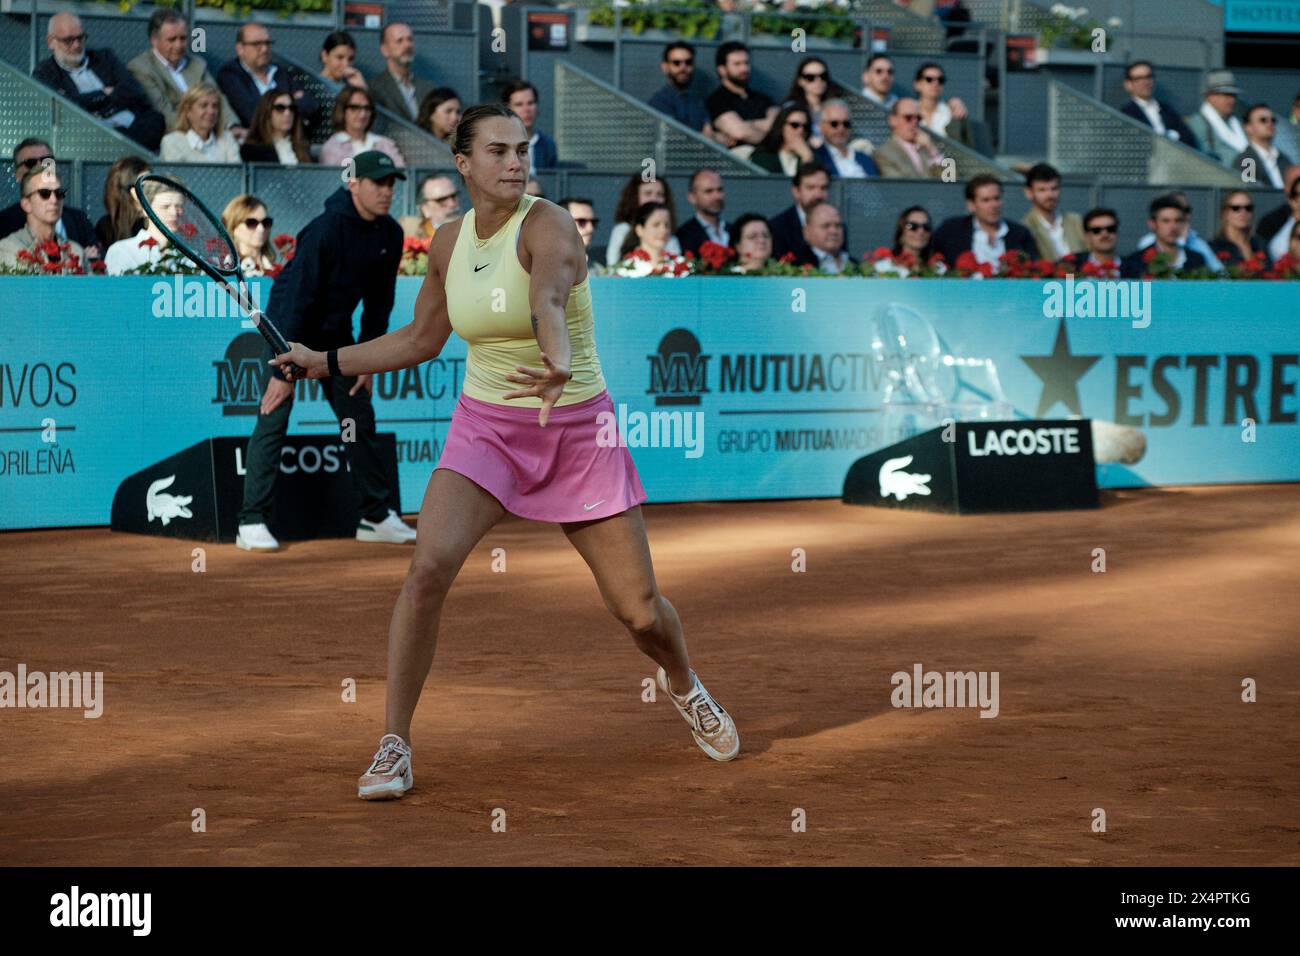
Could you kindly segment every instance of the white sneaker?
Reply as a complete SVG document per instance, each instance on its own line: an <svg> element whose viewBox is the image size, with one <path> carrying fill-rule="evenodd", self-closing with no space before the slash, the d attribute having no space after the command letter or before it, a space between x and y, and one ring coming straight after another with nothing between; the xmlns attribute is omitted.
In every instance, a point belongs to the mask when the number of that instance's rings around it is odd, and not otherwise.
<svg viewBox="0 0 1300 956"><path fill-rule="evenodd" d="M413 774L411 760L411 747L397 734L385 734L381 739L379 747L368 770L358 780L358 796L364 800L377 800L398 799L413 786Z"/></svg>
<svg viewBox="0 0 1300 956"><path fill-rule="evenodd" d="M679 697L671 692L669 681L664 668L660 667L657 673L658 685L672 701L681 715L691 727L693 737L698 746L711 758L718 761L728 761L737 756L740 746L738 731L731 717L703 686L696 674L692 670L693 687L686 695Z"/></svg>
<svg viewBox="0 0 1300 956"><path fill-rule="evenodd" d="M391 508L383 521L373 522L361 519L355 536L358 541L401 544L412 543L416 540L417 532L403 521Z"/></svg>
<svg viewBox="0 0 1300 956"><path fill-rule="evenodd" d="M279 543L270 532L266 524L262 523L239 525L235 544L240 548L249 551L274 551L279 549Z"/></svg>

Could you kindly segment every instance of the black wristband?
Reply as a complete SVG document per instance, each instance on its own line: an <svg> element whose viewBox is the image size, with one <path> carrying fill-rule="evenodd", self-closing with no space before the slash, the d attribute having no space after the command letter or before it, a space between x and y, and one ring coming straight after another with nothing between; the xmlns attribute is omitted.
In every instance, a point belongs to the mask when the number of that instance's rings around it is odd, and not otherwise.
<svg viewBox="0 0 1300 956"><path fill-rule="evenodd" d="M338 363L338 349L332 349L327 352L327 364L331 376L336 377L342 377L343 374Z"/></svg>

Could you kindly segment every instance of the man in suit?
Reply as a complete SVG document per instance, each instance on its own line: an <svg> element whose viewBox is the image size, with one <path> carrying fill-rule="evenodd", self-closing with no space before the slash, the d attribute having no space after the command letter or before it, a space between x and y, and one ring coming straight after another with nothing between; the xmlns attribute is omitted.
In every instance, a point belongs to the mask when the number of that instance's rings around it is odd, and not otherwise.
<svg viewBox="0 0 1300 956"><path fill-rule="evenodd" d="M536 87L526 80L515 80L505 86L502 92L502 102L518 115L530 137L529 142L530 177L535 175L538 170L554 168L558 162L558 150L554 140L536 127L539 97Z"/></svg>
<svg viewBox="0 0 1300 956"><path fill-rule="evenodd" d="M1207 267L1207 261L1201 254L1185 246L1186 207L1174 196L1168 194L1156 198L1151 204L1148 225L1155 238L1154 243L1144 249L1139 249L1121 260L1121 277L1135 279L1147 274L1151 260L1158 254L1167 257L1173 269L1179 271Z"/></svg>
<svg viewBox="0 0 1300 956"><path fill-rule="evenodd" d="M827 168L834 178L864 178L879 177L880 170L870 155L854 148L850 143L852 132L852 121L849 108L846 102L840 99L829 99L823 104L820 125L824 143L813 151L814 160Z"/></svg>
<svg viewBox="0 0 1300 956"><path fill-rule="evenodd" d="M1061 188L1060 173L1049 164L1039 163L1030 168L1026 178L1025 195L1032 207L1020 221L1033 235L1040 258L1055 262L1070 254L1082 251L1085 247L1083 224L1078 214L1058 211Z"/></svg>
<svg viewBox="0 0 1300 956"><path fill-rule="evenodd" d="M81 21L75 14L60 12L53 16L48 25L46 43L51 52L51 58L38 64L33 74L34 78L57 91L150 151L158 150L166 126L162 115L152 107L140 86L110 50L87 50L87 37Z"/></svg>
<svg viewBox="0 0 1300 956"><path fill-rule="evenodd" d="M804 239L813 255L812 264L819 270L832 274L841 274L848 264L849 256L845 244L844 226L838 209L827 201L814 205L807 213L807 219L804 230Z"/></svg>
<svg viewBox="0 0 1300 956"><path fill-rule="evenodd" d="M702 168L694 172L691 178L687 196L695 214L678 228L676 235L683 254L689 252L698 258L700 254L700 247L708 240L723 246L730 246L731 242L728 228L722 214L725 204L725 189L721 175L712 169Z"/></svg>
<svg viewBox="0 0 1300 956"><path fill-rule="evenodd" d="M380 35L380 51L386 62L386 68L369 79L369 89L376 102L390 112L411 122L417 121L421 102L435 87L434 83L414 74L413 67L415 56L415 41L412 29L406 23L394 22L385 25Z"/></svg>
<svg viewBox="0 0 1300 956"><path fill-rule="evenodd" d="M779 260L789 253L793 253L795 265L816 264L817 258L803 236L808 211L827 200L830 176L826 168L817 163L801 164L792 178L791 192L794 204L767 221L772 235L772 257Z"/></svg>
<svg viewBox="0 0 1300 956"><path fill-rule="evenodd" d="M174 9L158 8L148 20L149 48L127 62L127 69L140 85L151 104L163 117L168 129L174 129L176 122L176 108L182 96L192 86L206 84L216 87L217 83L203 58L189 53L189 31L186 19ZM221 100L222 113L232 134L241 143L246 131L226 97L222 93Z"/></svg>
<svg viewBox="0 0 1300 956"><path fill-rule="evenodd" d="M949 267L953 267L962 253L972 252L978 263L999 267L1002 254L1018 251L1030 258L1037 258L1037 248L1032 235L1024 226L1006 221L1003 217L1002 183L993 175L983 174L974 177L966 183L964 195L970 215L950 218L943 222L935 232L933 242L935 250L943 255Z"/></svg>
<svg viewBox="0 0 1300 956"><path fill-rule="evenodd" d="M306 124L316 113L317 105L314 98L291 73L286 64L274 62L272 54L273 41L266 27L258 23L247 23L240 26L236 35L236 57L223 64L217 74L217 82L242 126L249 128L260 97L271 89L288 94L294 99L298 114Z"/></svg>
<svg viewBox="0 0 1300 956"><path fill-rule="evenodd" d="M60 218L54 223L54 231L59 241L71 241L83 247L88 261L102 259L102 250L94 229L87 216L82 210L62 204ZM13 176L20 185L29 172L47 161L55 163L53 151L48 143L38 138L28 138L19 143L13 153ZM18 201L12 205L0 211L0 237L7 236L23 228L28 214Z"/></svg>
<svg viewBox="0 0 1300 956"><path fill-rule="evenodd" d="M899 98L891 107L888 119L892 135L873 151L872 157L883 176L894 178L937 178L942 175L944 158L920 126L921 113L918 101L911 98Z"/></svg>
<svg viewBox="0 0 1300 956"><path fill-rule="evenodd" d="M1295 223L1300 220L1300 165L1293 165L1286 173L1284 194L1288 200L1261 218L1257 231L1261 238L1267 242L1270 256L1275 260L1285 254L1288 248L1290 233Z"/></svg>
<svg viewBox="0 0 1300 956"><path fill-rule="evenodd" d="M1127 65L1125 73L1124 88L1131 98L1121 108L1122 112L1139 122L1150 127L1157 133L1196 149L1201 148L1195 136L1175 110L1167 104L1156 100L1154 96L1156 81L1154 68L1149 61L1140 60Z"/></svg>
<svg viewBox="0 0 1300 956"><path fill-rule="evenodd" d="M1202 150L1226 166L1230 166L1237 155L1248 146L1248 141L1241 122L1235 114L1237 99L1241 91L1236 85L1233 73L1227 70L1215 70L1207 74L1203 101L1197 113L1186 118L1186 124L1196 137Z"/></svg>
<svg viewBox="0 0 1300 956"><path fill-rule="evenodd" d="M1244 126L1249 144L1233 161L1233 168L1242 172L1244 182L1252 181L1279 189L1284 188L1286 171L1293 165L1292 159L1280 152L1273 143L1277 120L1268 104L1258 103L1249 108ZM1253 171L1253 180L1247 179L1247 173Z"/></svg>
<svg viewBox="0 0 1300 956"><path fill-rule="evenodd" d="M1113 209L1100 207L1089 210L1083 217L1083 229L1087 251L1066 255L1060 260L1074 275L1096 275L1102 278L1117 278L1119 273L1119 264L1115 252L1118 241L1119 217Z"/></svg>

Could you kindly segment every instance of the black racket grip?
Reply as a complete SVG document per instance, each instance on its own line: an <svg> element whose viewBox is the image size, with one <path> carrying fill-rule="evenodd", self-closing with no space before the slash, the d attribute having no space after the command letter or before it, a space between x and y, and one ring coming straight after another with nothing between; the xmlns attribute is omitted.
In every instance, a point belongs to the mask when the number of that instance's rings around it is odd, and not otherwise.
<svg viewBox="0 0 1300 956"><path fill-rule="evenodd" d="M278 329L261 310L254 310L250 315L250 319L277 356L291 351L288 344ZM282 371L289 371L293 377L306 377L306 372L295 364L289 363L288 367L282 366Z"/></svg>

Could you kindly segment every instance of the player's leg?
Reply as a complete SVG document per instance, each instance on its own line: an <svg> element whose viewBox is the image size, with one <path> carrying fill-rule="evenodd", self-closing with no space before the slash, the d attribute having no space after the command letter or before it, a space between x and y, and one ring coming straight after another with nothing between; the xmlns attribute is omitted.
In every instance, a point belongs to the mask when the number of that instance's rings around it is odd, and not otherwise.
<svg viewBox="0 0 1300 956"><path fill-rule="evenodd" d="M254 431L248 445L244 463L245 467L244 496L237 523L241 529L236 541L239 546L248 550L273 550L279 546L265 526L273 504L280 465L281 453L293 405L293 397L291 392L289 397L268 414L262 414L260 408ZM272 377L267 382L267 388L277 387L283 388L285 384ZM271 353L267 349L268 360Z"/></svg>

